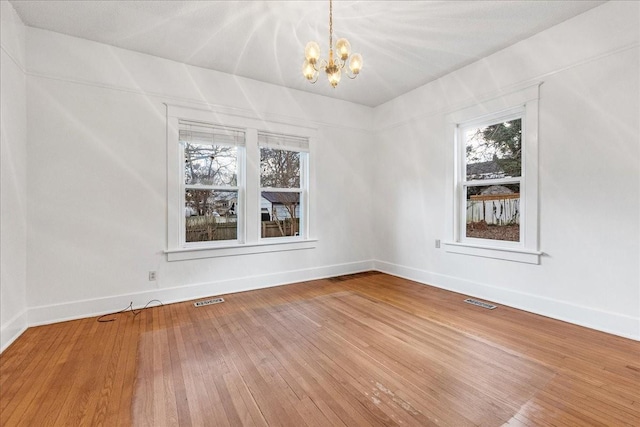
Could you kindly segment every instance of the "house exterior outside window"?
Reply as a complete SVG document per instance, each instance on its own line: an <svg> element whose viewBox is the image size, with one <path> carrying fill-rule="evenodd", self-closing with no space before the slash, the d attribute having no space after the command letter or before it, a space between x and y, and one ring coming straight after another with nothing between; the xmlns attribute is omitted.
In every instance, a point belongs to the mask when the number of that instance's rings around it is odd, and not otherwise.
<svg viewBox="0 0 640 427"><path fill-rule="evenodd" d="M261 208L266 208L270 216L269 221L261 220L261 238L305 236L305 213L307 209L307 173L308 141L303 138L275 134L259 133L258 138L260 153L260 184Z"/></svg>
<svg viewBox="0 0 640 427"><path fill-rule="evenodd" d="M274 123L261 119L180 106L167 105L167 112L167 255L169 261L314 248L316 243L313 233L313 211L310 206L313 196L313 174L311 142L315 135L315 129L296 124Z"/></svg>
<svg viewBox="0 0 640 427"><path fill-rule="evenodd" d="M470 241L488 239L500 242L520 242L520 213L521 189L523 139L522 134L522 118L524 111L517 111L512 114L486 121L480 124L458 125L458 134L460 161L464 163L460 169L458 180L460 186L459 193L465 200L460 200L461 216L462 222L460 232L460 239Z"/></svg>
<svg viewBox="0 0 640 427"><path fill-rule="evenodd" d="M242 204L244 183L243 168L245 137L244 130L180 121L179 148L185 161L181 180L184 184L184 204L185 216L181 229L181 241L184 245L199 244L203 242L232 241L242 240L243 236L238 233L238 212L244 212L239 208Z"/></svg>

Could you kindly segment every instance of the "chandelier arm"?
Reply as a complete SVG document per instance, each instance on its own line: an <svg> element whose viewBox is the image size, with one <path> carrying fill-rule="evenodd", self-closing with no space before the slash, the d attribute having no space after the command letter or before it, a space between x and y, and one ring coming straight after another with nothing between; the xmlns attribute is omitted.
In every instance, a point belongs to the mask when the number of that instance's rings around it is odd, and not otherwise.
<svg viewBox="0 0 640 427"><path fill-rule="evenodd" d="M345 74L346 76L351 79L355 79L358 75L359 74L351 74L348 69L347 71L346 69Z"/></svg>
<svg viewBox="0 0 640 427"><path fill-rule="evenodd" d="M346 76L351 79L355 79L359 74L360 73L353 73L350 68L346 68L344 73L345 73Z"/></svg>

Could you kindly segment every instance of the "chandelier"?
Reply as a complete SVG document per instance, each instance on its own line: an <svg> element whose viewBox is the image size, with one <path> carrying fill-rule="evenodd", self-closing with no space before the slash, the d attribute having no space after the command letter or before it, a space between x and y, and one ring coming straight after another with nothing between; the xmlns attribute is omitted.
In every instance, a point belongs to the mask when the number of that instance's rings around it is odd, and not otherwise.
<svg viewBox="0 0 640 427"><path fill-rule="evenodd" d="M349 61L349 69L345 70L345 74L351 79L355 79L362 68L363 60L361 54L350 54L351 49L350 44L345 38L341 38L336 41L335 48L333 44L332 0L329 0L329 55L328 60L325 59L319 60L320 54L320 48L317 42L313 41L308 42L305 48L305 59L302 70L305 78L312 84L316 82L319 76L320 70L324 69L327 75L330 85L335 88L338 84L341 78L342 70ZM334 59L334 51L336 56Z"/></svg>

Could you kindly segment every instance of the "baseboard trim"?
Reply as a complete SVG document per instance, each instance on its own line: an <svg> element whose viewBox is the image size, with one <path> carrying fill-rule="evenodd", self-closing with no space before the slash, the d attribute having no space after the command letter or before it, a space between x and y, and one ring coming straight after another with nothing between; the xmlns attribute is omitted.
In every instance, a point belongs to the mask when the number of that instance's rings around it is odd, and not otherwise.
<svg viewBox="0 0 640 427"><path fill-rule="evenodd" d="M411 280L424 284L504 305L529 312L615 335L634 340L640 341L640 318L613 313L526 293L509 290L445 275L377 260L374 260L374 267L377 271Z"/></svg>
<svg viewBox="0 0 640 427"><path fill-rule="evenodd" d="M27 318L28 320L27 310L25 309L7 322L0 330L0 354L7 348L18 338L25 332L28 327Z"/></svg>
<svg viewBox="0 0 640 427"><path fill-rule="evenodd" d="M166 304L278 286L319 279L374 270L439 288L478 298L630 339L640 341L640 318L636 318L577 305L534 295L491 286L436 273L377 260L364 261L341 264L219 281L188 285L72 302L29 308L11 319L1 330L0 354L29 327L97 316L122 309L132 302L134 308L141 308L150 300L157 299Z"/></svg>
<svg viewBox="0 0 640 427"><path fill-rule="evenodd" d="M151 299L157 299L166 304L186 301L203 298L278 286L347 274L351 274L373 270L374 265L372 260L363 261L304 269L263 275L251 276L221 281L195 284L106 297L87 300L82 300L59 304L34 307L28 308L28 326L36 326L102 315L120 310L128 306L131 301L134 308L143 308Z"/></svg>

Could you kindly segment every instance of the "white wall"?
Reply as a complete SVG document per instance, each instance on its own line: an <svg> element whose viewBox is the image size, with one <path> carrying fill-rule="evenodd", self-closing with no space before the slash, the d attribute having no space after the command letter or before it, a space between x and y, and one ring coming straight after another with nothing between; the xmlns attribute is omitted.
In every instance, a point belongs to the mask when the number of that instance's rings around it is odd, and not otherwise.
<svg viewBox="0 0 640 427"><path fill-rule="evenodd" d="M25 27L10 3L3 0L0 4L1 29L0 46L0 92L2 96L0 102L1 141L0 148L0 207L1 211L0 218L0 352L5 348L27 328L26 278L26 225L27 203L26 186L27 176L25 168L27 164L26 93L24 69L25 57Z"/></svg>
<svg viewBox="0 0 640 427"><path fill-rule="evenodd" d="M159 298L169 302L373 268L640 340L640 200L638 105L638 2L608 3L374 109L181 64L80 39L22 26L8 2L2 2L2 349L28 325L107 312ZM172 262L166 262L166 151L164 102L210 108L227 113L316 126L319 135L316 153L317 248L307 250ZM434 248L434 239L444 239L448 140L444 128L445 114L538 80L543 80L540 104L540 242L545 255L538 266L453 254ZM618 210L601 209L617 199L625 200ZM147 281L149 270L158 271L158 282Z"/></svg>
<svg viewBox="0 0 640 427"><path fill-rule="evenodd" d="M624 336L640 339L640 167L639 2L609 2L376 108L374 121L379 127L375 186L381 191L376 198L377 226L382 229L376 245L376 268L427 283ZM480 101L498 97L516 87L541 80L539 135L539 174L540 248L544 253L539 266L451 253L435 248L435 239L446 239L446 177L450 170L445 161L452 140L445 130L445 114Z"/></svg>
<svg viewBox="0 0 640 427"><path fill-rule="evenodd" d="M131 300L139 307L154 297L169 302L364 270L372 268L369 164L371 153L371 108L365 107L203 69L30 27L27 33L28 76L29 158L28 270L29 274L28 299L31 325L125 308ZM167 231L166 123L164 102L197 106L213 105L218 111L292 123L304 123L319 129L315 154L316 182L316 236L319 240L316 249L172 262L166 260ZM157 282L147 281L147 271L158 271Z"/></svg>

